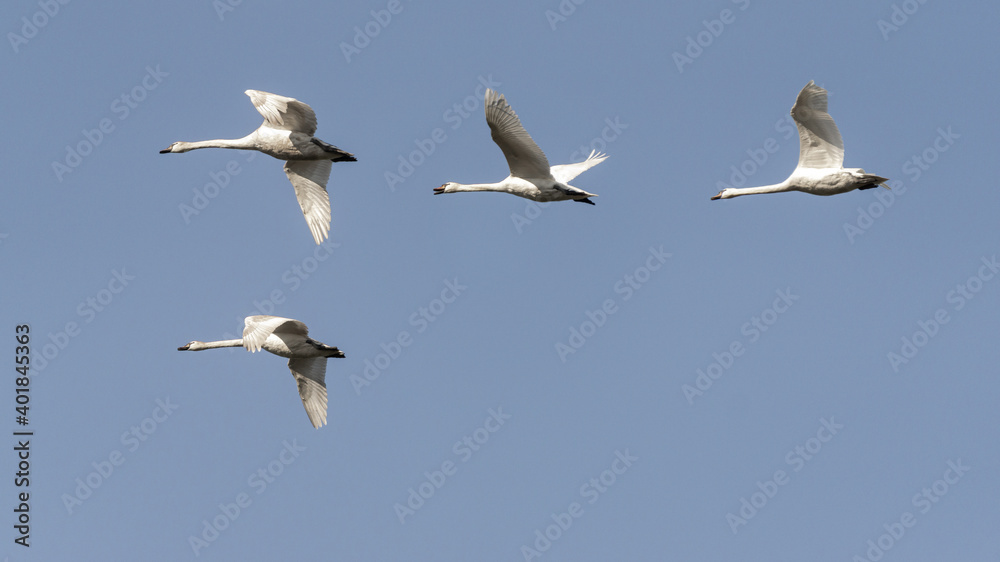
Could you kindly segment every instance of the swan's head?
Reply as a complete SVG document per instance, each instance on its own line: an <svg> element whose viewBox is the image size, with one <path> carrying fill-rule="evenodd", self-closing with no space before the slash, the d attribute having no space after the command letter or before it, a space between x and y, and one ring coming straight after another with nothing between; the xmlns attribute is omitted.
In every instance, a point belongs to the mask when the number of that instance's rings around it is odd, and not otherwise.
<svg viewBox="0 0 1000 562"><path fill-rule="evenodd" d="M459 184L452 182L448 182L439 187L434 188L434 194L438 194L455 192L456 188Z"/></svg>
<svg viewBox="0 0 1000 562"><path fill-rule="evenodd" d="M732 188L726 188L722 190L716 195L712 197L711 196L711 200L723 199L727 199L733 197L737 195Z"/></svg>
<svg viewBox="0 0 1000 562"><path fill-rule="evenodd" d="M167 148L160 151L160 153L181 153L186 152L190 150L186 145L188 143L180 142L174 142Z"/></svg>
<svg viewBox="0 0 1000 562"><path fill-rule="evenodd" d="M190 350L194 351L198 350L203 349L204 343L199 341L192 341L187 344L183 346L176 348L180 351Z"/></svg>

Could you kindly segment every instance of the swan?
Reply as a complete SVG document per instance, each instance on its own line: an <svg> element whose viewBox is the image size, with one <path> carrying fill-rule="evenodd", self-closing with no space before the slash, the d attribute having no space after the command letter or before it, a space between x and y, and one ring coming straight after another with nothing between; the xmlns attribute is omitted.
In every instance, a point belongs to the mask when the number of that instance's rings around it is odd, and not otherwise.
<svg viewBox="0 0 1000 562"><path fill-rule="evenodd" d="M327 392L325 384L326 358L345 358L344 354L336 347L329 346L309 338L307 326L298 320L265 315L246 316L243 338L210 342L192 341L178 348L178 351L194 351L230 347L243 347L252 353L262 349L279 356L289 358L288 366L297 383L299 393L310 421L315 428L325 425L327 420Z"/></svg>
<svg viewBox="0 0 1000 562"><path fill-rule="evenodd" d="M608 156L593 150L585 161L573 164L550 166L546 157L524 128L515 112L501 95L488 88L485 94L485 114L492 138L505 155L511 174L501 182L488 184L464 184L449 182L433 190L435 194L474 191L491 191L504 192L540 202L572 200L595 205L589 198L598 196L566 184L581 173L604 161Z"/></svg>
<svg viewBox="0 0 1000 562"><path fill-rule="evenodd" d="M221 139L192 142L175 142L159 153L182 153L201 148L222 148L256 150L285 161L284 171L294 188L297 198L315 242L320 245L328 236L331 220L330 202L326 187L333 162L356 161L355 156L313 136L317 127L317 120L314 112L310 106L293 98L256 90L245 90L255 108L265 119L259 128L243 138L231 140Z"/></svg>
<svg viewBox="0 0 1000 562"><path fill-rule="evenodd" d="M828 112L827 91L811 81L800 92L791 110L791 115L797 126L800 142L800 153L797 167L787 179L778 184L746 188L725 188L710 199L726 199L743 195L792 191L799 191L816 195L833 195L857 189L862 190L874 188L880 185L889 189L885 182L890 181L880 176L865 173L862 168L843 168L844 149L841 134Z"/></svg>

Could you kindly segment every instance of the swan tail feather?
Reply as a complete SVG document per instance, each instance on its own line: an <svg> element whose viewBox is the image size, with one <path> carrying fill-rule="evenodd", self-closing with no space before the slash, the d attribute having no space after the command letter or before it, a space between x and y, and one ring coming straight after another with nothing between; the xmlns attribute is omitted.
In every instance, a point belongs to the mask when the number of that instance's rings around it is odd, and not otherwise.
<svg viewBox="0 0 1000 562"><path fill-rule="evenodd" d="M326 357L337 358L346 358L345 354L336 347L327 346L324 350L330 353Z"/></svg>
<svg viewBox="0 0 1000 562"><path fill-rule="evenodd" d="M312 142L331 155L331 160L335 162L342 162L347 161L352 162L357 161L356 157L351 153L345 151L335 146L313 137Z"/></svg>
<svg viewBox="0 0 1000 562"><path fill-rule="evenodd" d="M861 190L872 189L881 186L890 189L886 183L890 180L888 179L877 175L864 173L863 172L859 175L859 179L865 183L857 189Z"/></svg>
<svg viewBox="0 0 1000 562"><path fill-rule="evenodd" d="M330 346L309 338L308 343L320 351L324 352L324 357L337 358L344 358L346 355L335 346Z"/></svg>

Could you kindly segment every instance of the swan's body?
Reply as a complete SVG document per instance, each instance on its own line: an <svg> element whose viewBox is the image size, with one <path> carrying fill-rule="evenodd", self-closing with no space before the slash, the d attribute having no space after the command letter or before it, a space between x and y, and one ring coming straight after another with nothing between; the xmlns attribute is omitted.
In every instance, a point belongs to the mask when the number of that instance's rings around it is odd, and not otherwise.
<svg viewBox="0 0 1000 562"><path fill-rule="evenodd" d="M326 424L327 412L327 392L325 384L326 358L342 358L346 356L336 347L332 347L309 338L306 325L296 320L272 316L256 315L245 318L245 328L241 339L207 342L193 341L177 349L195 351L228 347L243 347L252 352L263 350L282 357L289 358L288 366L296 381L301 399L311 423L316 429Z"/></svg>
<svg viewBox="0 0 1000 562"><path fill-rule="evenodd" d="M255 90L246 90L255 108L266 119L259 128L243 138L230 140L221 139L191 142L175 142L160 153L180 153L202 148L222 148L256 150L286 162L284 170L295 190L298 201L316 243L320 244L328 235L331 219L330 203L326 187L333 162L356 161L354 155L344 151L313 136L318 125L315 115L310 106L292 98Z"/></svg>
<svg viewBox="0 0 1000 562"><path fill-rule="evenodd" d="M726 199L743 195L792 191L799 191L816 195L833 195L857 189L862 190L884 185L887 179L876 175L866 173L860 168L843 168L844 150L842 138L836 125L828 112L827 91L810 81L800 92L790 114L796 123L800 139L800 155L798 165L789 177L779 184L746 188L725 188L711 199Z"/></svg>
<svg viewBox="0 0 1000 562"><path fill-rule="evenodd" d="M594 204L589 198L597 196L567 184L581 173L605 160L608 156L592 151L585 161L566 165L550 166L546 156L525 130L516 114L506 101L505 97L488 88L485 95L485 114L493 139L503 152L509 165L510 175L501 182L482 184L462 184L450 182L434 189L435 194L460 192L481 191L504 192L540 202L571 200Z"/></svg>

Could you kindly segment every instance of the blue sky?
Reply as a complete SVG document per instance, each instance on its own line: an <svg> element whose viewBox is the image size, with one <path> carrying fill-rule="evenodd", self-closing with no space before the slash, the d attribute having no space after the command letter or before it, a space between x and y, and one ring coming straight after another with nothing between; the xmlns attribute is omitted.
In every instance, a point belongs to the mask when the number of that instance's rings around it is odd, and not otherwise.
<svg viewBox="0 0 1000 562"><path fill-rule="evenodd" d="M998 435L998 266L995 111L998 7L926 1L640 3L569 1L489 3L378 1L340 5L320 2L65 3L45 0L4 4L3 88L9 134L0 138L0 159L8 175L0 217L6 364L15 364L15 326L31 325L30 424L15 424L15 372L6 384L7 427L32 431L28 488L13 485L17 440L11 435L5 456L6 555L12 560L206 559L455 560L989 560L997 557ZM329 184L333 221L329 243L315 246L279 161L224 149L160 156L172 141L241 137L261 124L246 88L293 96L315 108L320 138L357 155L357 163L336 163ZM432 195L442 182L499 182L508 172L483 118L482 93L487 85L503 93L553 165L578 161L594 147L611 156L573 182L598 196L593 207L565 202L542 206L501 193ZM794 169L799 149L787 112L809 79L824 87L846 147L846 165L891 178L893 188L819 197L794 192L710 202L722 186L776 184ZM235 349L180 354L184 342L235 337L245 316L260 312L301 319L316 338L347 353L328 364L329 426L313 430L282 358ZM17 492L30 492L30 549L14 544Z"/></svg>

